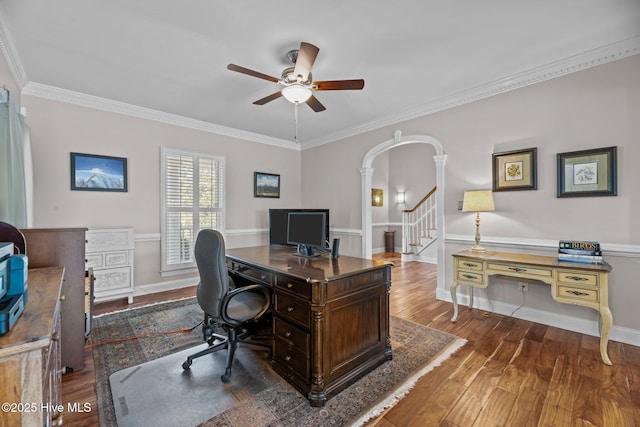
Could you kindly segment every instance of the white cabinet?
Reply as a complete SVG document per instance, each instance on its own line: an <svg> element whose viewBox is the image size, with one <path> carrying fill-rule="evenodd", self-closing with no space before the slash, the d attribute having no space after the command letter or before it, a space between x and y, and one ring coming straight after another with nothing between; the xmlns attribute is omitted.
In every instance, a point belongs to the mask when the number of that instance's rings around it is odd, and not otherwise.
<svg viewBox="0 0 640 427"><path fill-rule="evenodd" d="M94 297L96 302L121 298L126 296L131 304L133 300L134 234L133 228L89 228L86 234L86 240L85 255L87 268L93 268L94 280Z"/></svg>

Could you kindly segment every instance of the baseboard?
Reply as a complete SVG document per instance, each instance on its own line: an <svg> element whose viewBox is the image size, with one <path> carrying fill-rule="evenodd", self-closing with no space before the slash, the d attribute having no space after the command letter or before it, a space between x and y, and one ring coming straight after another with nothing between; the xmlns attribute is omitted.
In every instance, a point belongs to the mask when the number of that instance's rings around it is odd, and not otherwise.
<svg viewBox="0 0 640 427"><path fill-rule="evenodd" d="M592 336L599 337L599 326L597 321L587 320L552 312L530 308L525 306L518 308L520 306L499 301L489 301L485 298L480 297L474 293L474 308L509 316L513 313L513 317L542 324L572 331ZM636 346L640 346L640 331L624 327L616 326L614 323L609 338L611 340L616 341ZM450 290L436 289L436 299L445 301L452 302ZM459 305L467 307L469 302L468 295L459 293L458 292L457 297ZM453 316L453 306L451 313Z"/></svg>
<svg viewBox="0 0 640 427"><path fill-rule="evenodd" d="M139 286L134 287L133 297L174 290L197 285L199 280L197 276L189 278L183 279L150 284Z"/></svg>

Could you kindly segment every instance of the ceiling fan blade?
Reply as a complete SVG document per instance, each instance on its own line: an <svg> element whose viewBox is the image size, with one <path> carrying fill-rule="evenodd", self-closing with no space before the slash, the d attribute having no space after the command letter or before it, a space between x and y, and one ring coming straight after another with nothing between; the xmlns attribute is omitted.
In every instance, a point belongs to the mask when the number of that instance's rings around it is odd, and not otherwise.
<svg viewBox="0 0 640 427"><path fill-rule="evenodd" d="M326 110L326 107L322 104L320 102L315 96L311 95L311 97L305 102L316 112L320 112Z"/></svg>
<svg viewBox="0 0 640 427"><path fill-rule="evenodd" d="M346 80L324 81L318 81L312 83L315 90L359 90L363 89L364 85L364 79L355 79L353 80Z"/></svg>
<svg viewBox="0 0 640 427"><path fill-rule="evenodd" d="M316 58L319 51L319 48L309 43L302 42L300 46L295 65L294 72L294 76L302 76L302 81L306 81L309 77L308 77L314 62Z"/></svg>
<svg viewBox="0 0 640 427"><path fill-rule="evenodd" d="M253 104L258 105L263 105L278 98L282 96L281 90L268 96L253 102Z"/></svg>
<svg viewBox="0 0 640 427"><path fill-rule="evenodd" d="M276 83L280 80L279 79L250 69L233 64L228 64L227 69L233 71L239 72L251 76L256 77Z"/></svg>

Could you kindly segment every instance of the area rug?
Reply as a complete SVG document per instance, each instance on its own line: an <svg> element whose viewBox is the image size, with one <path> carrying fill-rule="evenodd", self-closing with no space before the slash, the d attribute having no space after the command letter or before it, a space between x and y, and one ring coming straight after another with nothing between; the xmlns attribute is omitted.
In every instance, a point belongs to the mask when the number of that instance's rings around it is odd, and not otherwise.
<svg viewBox="0 0 640 427"><path fill-rule="evenodd" d="M463 339L392 316L390 320L393 360L384 363L331 399L321 408L311 407L306 398L271 370L266 352L240 348L236 354L231 381L225 385L219 379L224 363L224 351L195 360L189 371L183 371L181 365L185 357L203 345L200 326L189 332L179 332L193 327L202 319L202 312L194 298L181 300L113 313L96 317L91 334L96 374L96 387L100 425L124 427L138 425L201 427L216 426L242 427L281 426L341 426L360 425L394 404L408 392L417 380L437 366L465 343ZM116 386L117 396L112 397L110 378ZM136 412L144 412L144 418L130 416Z"/></svg>

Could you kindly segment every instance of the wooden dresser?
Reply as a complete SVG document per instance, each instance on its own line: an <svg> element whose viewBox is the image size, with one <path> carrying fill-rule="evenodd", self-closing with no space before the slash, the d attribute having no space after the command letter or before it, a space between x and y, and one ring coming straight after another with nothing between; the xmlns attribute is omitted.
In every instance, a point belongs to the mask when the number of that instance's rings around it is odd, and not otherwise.
<svg viewBox="0 0 640 427"><path fill-rule="evenodd" d="M62 314L61 344L62 352L62 365L68 370L78 371L84 368L85 318L85 238L86 228L44 228L40 229L22 229L26 242L26 250L29 268L35 268L57 266L64 266L65 272L62 293L66 296L61 306Z"/></svg>
<svg viewBox="0 0 640 427"><path fill-rule="evenodd" d="M61 397L61 369L60 336L61 301L64 297L61 292L64 270L63 266L50 268L32 269L28 271L28 301L23 312L9 332L0 338L0 394L3 406L0 412L0 426L46 426L61 425L64 410Z"/></svg>

